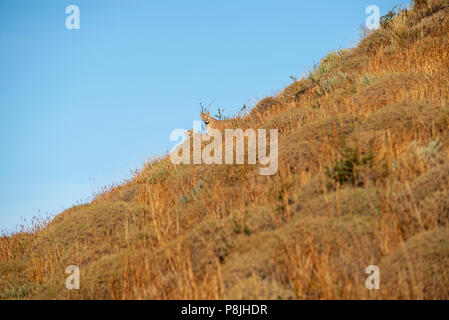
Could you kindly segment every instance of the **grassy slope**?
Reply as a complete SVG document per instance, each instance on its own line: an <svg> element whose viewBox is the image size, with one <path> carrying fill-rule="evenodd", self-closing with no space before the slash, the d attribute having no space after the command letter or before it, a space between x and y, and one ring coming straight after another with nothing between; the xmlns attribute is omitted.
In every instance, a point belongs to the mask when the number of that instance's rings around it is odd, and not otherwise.
<svg viewBox="0 0 449 320"><path fill-rule="evenodd" d="M51 223L7 237L0 237L0 298L116 298L120 299L299 298L373 299L380 298L449 298L449 46L449 1L419 1L413 10L398 15L381 29L367 35L356 48L329 54L308 77L294 83L277 96L264 99L248 115L232 120L236 125L251 128L278 128L280 135L279 174L268 177L258 176L258 166L174 166L167 157L148 163L133 179L98 196L92 203L72 208L58 215ZM72 263L81 268L81 288L78 292L65 289L65 267ZM371 264L379 265L381 272L381 291L368 291L365 287L365 268Z"/></svg>

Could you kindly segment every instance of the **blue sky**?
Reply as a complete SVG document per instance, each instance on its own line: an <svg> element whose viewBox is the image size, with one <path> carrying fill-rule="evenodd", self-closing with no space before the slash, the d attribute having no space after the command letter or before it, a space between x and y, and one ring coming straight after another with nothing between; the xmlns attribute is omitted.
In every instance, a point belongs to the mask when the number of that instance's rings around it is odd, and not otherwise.
<svg viewBox="0 0 449 320"><path fill-rule="evenodd" d="M363 0L282 1L232 1L70 0L0 0L0 167L0 230L13 231L22 218L53 215L87 198L102 186L119 182L130 176L129 171L138 168L150 157L163 154L174 145L169 140L170 131L177 128L192 128L192 120L199 120L199 102L234 112L244 104L253 105L256 100L275 93L290 83L290 75L300 77L329 50L349 47L359 39L359 28L366 20L365 8L369 5L378 5L383 15L396 4L407 4L409 1ZM79 6L81 27L78 31L65 29L66 7L73 4Z"/></svg>

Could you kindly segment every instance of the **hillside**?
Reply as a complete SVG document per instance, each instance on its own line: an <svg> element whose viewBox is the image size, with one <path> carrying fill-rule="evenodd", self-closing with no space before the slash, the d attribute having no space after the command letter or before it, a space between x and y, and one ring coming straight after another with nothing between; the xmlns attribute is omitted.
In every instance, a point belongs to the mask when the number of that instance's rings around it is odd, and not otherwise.
<svg viewBox="0 0 449 320"><path fill-rule="evenodd" d="M50 223L36 222L34 228L0 238L0 299L351 299L449 299L449 0L415 0L412 8L384 18L381 29L368 33L355 48L331 52L303 79L295 81L277 95L263 99L251 111L229 120L240 128L274 128L279 130L279 170L275 176L260 176L258 165L174 165L167 156L150 161L131 179L100 194L90 203L73 207L57 215ZM70 265L80 266L81 290L67 290L65 269ZM375 264L380 268L381 290L367 290L365 268Z"/></svg>

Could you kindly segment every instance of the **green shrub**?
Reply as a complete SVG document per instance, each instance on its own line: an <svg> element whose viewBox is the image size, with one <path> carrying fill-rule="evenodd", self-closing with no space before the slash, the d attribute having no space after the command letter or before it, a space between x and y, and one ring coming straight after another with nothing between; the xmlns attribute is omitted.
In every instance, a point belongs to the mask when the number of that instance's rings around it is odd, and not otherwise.
<svg viewBox="0 0 449 320"><path fill-rule="evenodd" d="M234 218L234 224L233 231L235 234L239 234L243 233L248 236L252 233L248 226L246 224L242 225L239 223Z"/></svg>
<svg viewBox="0 0 449 320"><path fill-rule="evenodd" d="M359 79L359 84L364 87L368 86L376 80L378 78L374 75L371 75L367 74L365 75Z"/></svg>
<svg viewBox="0 0 449 320"><path fill-rule="evenodd" d="M371 167L373 164L373 154L362 155L356 150L351 148L347 148L344 153L342 159L337 160L333 165L332 168L326 167L326 174L332 179L338 183L343 184L348 182L354 184L352 185L357 185L359 178L359 172L358 168L361 166L367 166Z"/></svg>
<svg viewBox="0 0 449 320"><path fill-rule="evenodd" d="M421 158L430 159L431 159L437 155L442 149L443 148L443 144L439 141L439 137L438 136L435 140L428 142L430 143L426 146L422 146L418 148L419 154Z"/></svg>
<svg viewBox="0 0 449 320"><path fill-rule="evenodd" d="M397 14L397 6L393 7L386 15L382 16L381 15L380 22L381 26L385 28L392 20Z"/></svg>
<svg viewBox="0 0 449 320"><path fill-rule="evenodd" d="M342 87L347 88L348 82L348 76L347 74L342 72L338 72L337 74L323 79L319 82L318 93L320 95L322 95L326 93L330 93L337 89Z"/></svg>
<svg viewBox="0 0 449 320"><path fill-rule="evenodd" d="M326 56L321 60L319 65L314 65L313 71L309 72L308 78L313 82L319 82L322 76L323 76L331 71L337 66L340 59L340 55L338 52L334 52L332 51Z"/></svg>
<svg viewBox="0 0 449 320"><path fill-rule="evenodd" d="M25 283L19 286L14 286L10 284L2 291L0 291L0 298L1 300L12 299L22 299L28 297L31 293L33 289L36 285L32 284Z"/></svg>

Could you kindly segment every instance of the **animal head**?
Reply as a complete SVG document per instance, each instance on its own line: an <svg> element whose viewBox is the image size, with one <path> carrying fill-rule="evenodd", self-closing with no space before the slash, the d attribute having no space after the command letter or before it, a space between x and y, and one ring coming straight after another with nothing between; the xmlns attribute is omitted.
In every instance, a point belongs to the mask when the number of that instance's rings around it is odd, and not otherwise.
<svg viewBox="0 0 449 320"><path fill-rule="evenodd" d="M210 115L210 114L209 110L206 114L202 113L200 115L201 118L206 125L210 123L211 116Z"/></svg>
<svg viewBox="0 0 449 320"><path fill-rule="evenodd" d="M194 132L193 129L193 128L188 131L185 131L184 134L185 134L187 138L193 137Z"/></svg>

